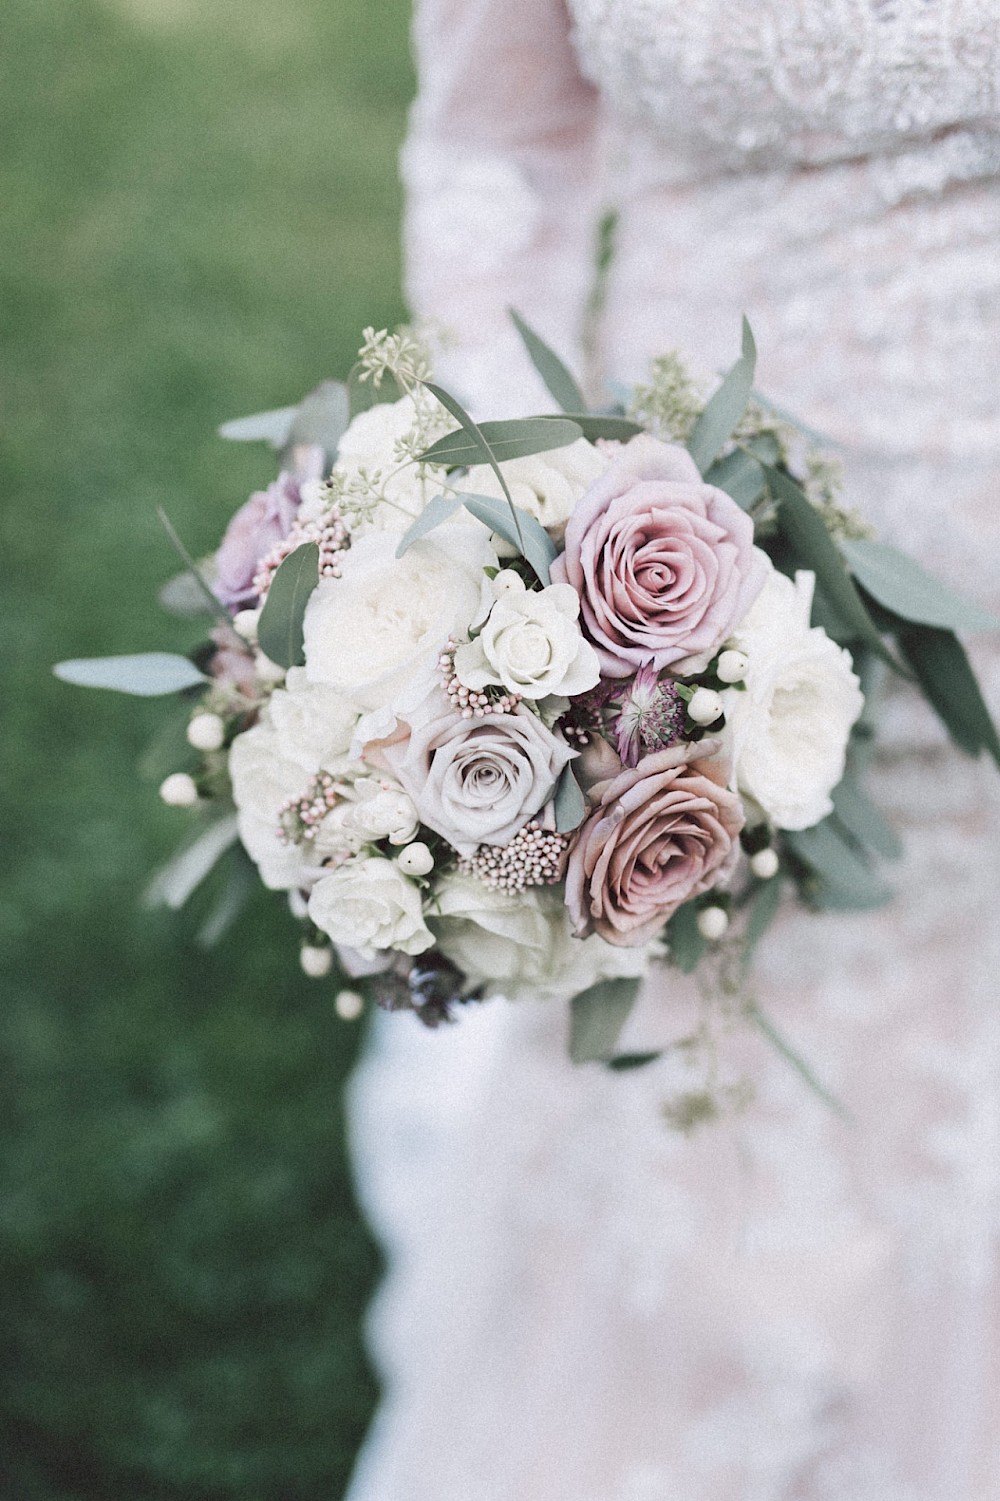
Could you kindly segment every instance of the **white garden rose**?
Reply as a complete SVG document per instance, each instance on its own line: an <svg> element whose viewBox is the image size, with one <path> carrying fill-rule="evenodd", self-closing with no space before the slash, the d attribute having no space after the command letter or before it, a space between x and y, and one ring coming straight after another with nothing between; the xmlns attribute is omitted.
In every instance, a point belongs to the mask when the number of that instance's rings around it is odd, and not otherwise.
<svg viewBox="0 0 1000 1501"><path fill-rule="evenodd" d="M363 471L380 476L380 488L388 503L379 503L367 518L354 527L356 536L370 529L393 531L398 534L407 528L409 521L421 513L429 499L440 492L445 470L436 467L424 470L400 457L400 444L413 434L417 419L413 398L407 395L395 403L380 403L357 415L340 439L335 469L351 479ZM456 425L441 408L441 434Z"/></svg>
<svg viewBox="0 0 1000 1501"><path fill-rule="evenodd" d="M392 949L414 956L433 946L434 939L423 920L421 893L417 886L403 875L394 861L374 856L348 861L322 877L313 888L309 902L309 918L336 943L357 951L363 958L371 958L376 951Z"/></svg>
<svg viewBox="0 0 1000 1501"><path fill-rule="evenodd" d="M523 585L507 589L494 603L487 621L474 640L459 647L454 658L455 671L462 684L477 691L490 684L502 686L508 691L536 701L552 695L571 697L596 686L601 676L596 651L583 637L578 625L579 598L571 585L558 583L539 591L528 591Z"/></svg>
<svg viewBox="0 0 1000 1501"><path fill-rule="evenodd" d="M331 686L361 709L374 710L390 705L398 694L411 693L417 680L432 678L440 651L450 636L463 637L488 608L488 583L483 569L498 566L486 529L478 524L445 524L411 546L402 557L396 558L397 536L373 531L356 542L344 557L341 577L323 580L310 596L304 619L304 648L308 681Z"/></svg>
<svg viewBox="0 0 1000 1501"><path fill-rule="evenodd" d="M274 691L269 702L267 715L276 732L281 754L314 773L322 769L338 772L344 768L359 712L334 689L324 684L311 683L302 667L288 669L284 688Z"/></svg>
<svg viewBox="0 0 1000 1501"><path fill-rule="evenodd" d="M420 822L412 800L399 784L387 778L364 777L354 782L351 791L352 802L345 816L345 825L368 843L386 839L392 844L402 845L415 838Z"/></svg>
<svg viewBox="0 0 1000 1501"><path fill-rule="evenodd" d="M603 979L644 975L649 963L649 948L614 948L596 935L581 940L573 935L563 899L557 891L539 887L516 894L493 890L472 875L450 874L442 880L436 892L439 915L429 919L441 951L467 975L473 987L485 986L487 994L501 994L511 999L565 1000Z"/></svg>
<svg viewBox="0 0 1000 1501"><path fill-rule="evenodd" d="M822 628L809 626L815 575L800 570L793 581L773 568L760 594L732 637L732 644L748 657L744 691L729 689L722 694L738 790L755 800L778 829L799 830L811 827L832 811L831 793L843 776L849 735L865 704L849 653L830 639Z"/></svg>
<svg viewBox="0 0 1000 1501"><path fill-rule="evenodd" d="M611 457L581 437L572 444L540 454L506 461L500 466L515 505L534 517L558 539L577 502L586 490L608 467ZM469 469L463 488L471 493L504 498L503 490L490 466L478 465Z"/></svg>
<svg viewBox="0 0 1000 1501"><path fill-rule="evenodd" d="M256 865L265 886L274 889L294 889L310 883L317 873L318 859L315 851L305 846L286 843L280 837L279 813L287 799L301 797L309 786L310 774L302 765L283 754L276 731L269 723L262 722L236 737L232 744L229 757L229 770L238 816L238 827L241 840Z"/></svg>

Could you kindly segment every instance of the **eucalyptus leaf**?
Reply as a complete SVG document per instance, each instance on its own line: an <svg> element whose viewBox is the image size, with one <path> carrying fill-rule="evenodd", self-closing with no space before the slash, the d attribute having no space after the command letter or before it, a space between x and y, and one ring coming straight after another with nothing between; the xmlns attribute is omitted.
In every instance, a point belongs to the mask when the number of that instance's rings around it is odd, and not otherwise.
<svg viewBox="0 0 1000 1501"><path fill-rule="evenodd" d="M586 801L570 763L563 770L557 783L554 800L554 807L556 830L561 833L570 833L581 825L586 815Z"/></svg>
<svg viewBox="0 0 1000 1501"><path fill-rule="evenodd" d="M185 569L172 577L158 590L159 603L168 613L187 618L202 616L217 616L219 612L218 603L213 610L209 605L200 582L189 570Z"/></svg>
<svg viewBox="0 0 1000 1501"><path fill-rule="evenodd" d="M426 387L460 424L461 431L469 440L476 457L463 461L466 465L477 461L488 463L494 472L509 507L517 533L517 546L523 554L524 544L520 524L509 488L492 448L480 429L458 401L447 390L427 381Z"/></svg>
<svg viewBox="0 0 1000 1501"><path fill-rule="evenodd" d="M207 580L184 544L164 509L158 505L157 515L174 549L182 561L195 586L200 590L205 606L205 613L214 615L228 623L229 617L213 592Z"/></svg>
<svg viewBox="0 0 1000 1501"><path fill-rule="evenodd" d="M960 595L928 573L914 560L890 545L870 540L847 540L840 547L856 579L879 604L908 621L947 629L988 630L1000 629L1000 619Z"/></svg>
<svg viewBox="0 0 1000 1501"><path fill-rule="evenodd" d="M749 913L745 934L744 962L748 964L765 933L775 918L780 908L783 891L783 883L780 874L768 880L760 882L750 898Z"/></svg>
<svg viewBox="0 0 1000 1501"><path fill-rule="evenodd" d="M140 654L69 660L55 664L52 670L60 680L80 686L106 689L141 697L154 697L179 692L208 681L204 674L186 657L170 653L155 652Z"/></svg>
<svg viewBox="0 0 1000 1501"><path fill-rule="evenodd" d="M535 368L556 403L564 412L585 410L586 402L573 376L560 358L523 319L514 308L510 307L508 311Z"/></svg>
<svg viewBox="0 0 1000 1501"><path fill-rule="evenodd" d="M574 1063L607 1062L614 1056L618 1040L637 998L641 981L631 978L603 980L574 997L570 1004L570 1029L569 1056Z"/></svg>
<svg viewBox="0 0 1000 1501"><path fill-rule="evenodd" d="M441 494L432 498L421 513L404 534L397 547L395 556L399 558L417 541L438 526L448 521L463 506L460 497Z"/></svg>
<svg viewBox="0 0 1000 1501"><path fill-rule="evenodd" d="M691 901L677 909L666 926L666 936L669 958L685 975L693 972L704 953L707 945L697 926L697 905Z"/></svg>
<svg viewBox="0 0 1000 1501"><path fill-rule="evenodd" d="M470 513L501 536L521 553L544 586L550 583L550 567L556 556L556 548L547 533L537 520L522 509L508 505L495 497L462 494L457 497Z"/></svg>
<svg viewBox="0 0 1000 1501"><path fill-rule="evenodd" d="M848 772L832 793L835 815L840 825L860 845L890 859L900 858L904 850L900 839L868 796L855 775Z"/></svg>
<svg viewBox="0 0 1000 1501"><path fill-rule="evenodd" d="M744 317L742 327L742 354L729 371L695 423L687 447L703 476L730 439L745 413L751 395L756 361L756 347L748 320Z"/></svg>
<svg viewBox="0 0 1000 1501"><path fill-rule="evenodd" d="M624 1072L644 1067L660 1059L663 1055L663 1050L652 1050L654 1051L624 1053L615 1055L607 1060L607 1067L616 1072Z"/></svg>
<svg viewBox="0 0 1000 1501"><path fill-rule="evenodd" d="M156 874L144 893L143 902L150 907L166 906L172 910L180 909L238 837L237 819L235 813L229 813L209 826L188 843Z"/></svg>
<svg viewBox="0 0 1000 1501"><path fill-rule="evenodd" d="M742 509L748 510L765 492L765 481L761 463L751 454L743 449L737 449L712 464L703 476L706 482L726 492Z"/></svg>
<svg viewBox="0 0 1000 1501"><path fill-rule="evenodd" d="M901 650L913 668L923 692L958 746L972 756L986 750L1000 766L1000 740L966 653L957 637L950 631L924 625L907 625L900 630L898 637Z"/></svg>
<svg viewBox="0 0 1000 1501"><path fill-rule="evenodd" d="M765 465L763 469L771 492L778 506L779 523L794 552L805 567L813 571L829 605L851 636L859 638L902 675L910 676L885 645L850 576L843 560L822 519L795 481L778 469Z"/></svg>
<svg viewBox="0 0 1000 1501"><path fill-rule="evenodd" d="M499 463L550 451L567 446L583 436L582 428L576 421L557 416L541 417L482 422L477 429L483 443L463 428L442 437L419 455L419 460L454 467L466 467L494 460ZM483 444L488 445L488 454Z"/></svg>
<svg viewBox="0 0 1000 1501"><path fill-rule="evenodd" d="M303 620L309 597L319 581L319 549L317 543L307 543L297 548L284 559L273 577L258 624L257 637L261 651L273 662L286 669L303 664Z"/></svg>
<svg viewBox="0 0 1000 1501"><path fill-rule="evenodd" d="M298 445L316 445L323 448L330 464L335 460L339 443L350 421L350 398L346 387L339 381L325 380L307 395L296 410L282 447L289 448Z"/></svg>
<svg viewBox="0 0 1000 1501"><path fill-rule="evenodd" d="M299 407L291 406L272 410L225 422L217 430L220 437L233 441L246 442L266 441L274 448L279 450L286 445L291 428Z"/></svg>
<svg viewBox="0 0 1000 1501"><path fill-rule="evenodd" d="M623 416L611 413L592 413L573 411L565 414L563 418L543 414L539 420L554 422L569 420L579 428L581 434L587 441L594 443L600 440L615 440L625 442L644 431L641 425Z"/></svg>
<svg viewBox="0 0 1000 1501"><path fill-rule="evenodd" d="M766 1039L818 1097L835 1113L847 1122L851 1122L852 1117L845 1107L821 1082L812 1068L754 1002L747 1007L747 1015Z"/></svg>
<svg viewBox="0 0 1000 1501"><path fill-rule="evenodd" d="M783 832L783 839L795 855L814 872L820 883L816 898L818 907L838 910L865 910L883 905L891 897L891 892L878 877L866 860L844 836L833 817L828 817L810 829L796 832Z"/></svg>
<svg viewBox="0 0 1000 1501"><path fill-rule="evenodd" d="M229 930L244 909L256 888L255 869L242 847L238 845L232 848L224 887L198 931L196 941L200 947L210 948L216 945Z"/></svg>

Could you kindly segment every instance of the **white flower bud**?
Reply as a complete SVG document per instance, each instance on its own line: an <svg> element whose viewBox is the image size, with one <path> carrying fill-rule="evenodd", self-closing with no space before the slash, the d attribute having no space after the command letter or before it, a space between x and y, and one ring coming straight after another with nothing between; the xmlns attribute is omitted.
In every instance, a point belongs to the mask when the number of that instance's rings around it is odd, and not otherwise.
<svg viewBox="0 0 1000 1501"><path fill-rule="evenodd" d="M346 989L339 992L335 1000L334 1006L337 1016L342 1020L348 1022L357 1020L362 1014L364 1010L364 998L358 991Z"/></svg>
<svg viewBox="0 0 1000 1501"><path fill-rule="evenodd" d="M778 872L780 863L777 852L771 847L766 847L754 853L749 862L752 873L759 879L766 880L772 879Z"/></svg>
<svg viewBox="0 0 1000 1501"><path fill-rule="evenodd" d="M435 863L433 855L425 843L418 841L404 847L396 858L396 862L401 871L408 876L425 876L433 869Z"/></svg>
<svg viewBox="0 0 1000 1501"><path fill-rule="evenodd" d="M729 918L725 909L715 905L702 908L697 915L697 924L698 930L702 937L709 941L717 941L723 937L729 927Z"/></svg>
<svg viewBox="0 0 1000 1501"><path fill-rule="evenodd" d="M194 715L188 725L186 733L188 742L198 751L211 752L220 749L225 740L225 724L221 717L215 713L205 712Z"/></svg>
<svg viewBox="0 0 1000 1501"><path fill-rule="evenodd" d="M322 979L330 973L333 961L332 949L328 946L303 945L300 950L300 961L303 972L309 977L315 979Z"/></svg>
<svg viewBox="0 0 1000 1501"><path fill-rule="evenodd" d="M274 683L281 682L286 676L285 669L274 662L258 649L255 654L255 672L258 679L264 683Z"/></svg>
<svg viewBox="0 0 1000 1501"><path fill-rule="evenodd" d="M504 595L514 592L526 592L526 585L521 575L512 569L503 569L493 578L492 587L494 597L498 599Z"/></svg>
<svg viewBox="0 0 1000 1501"><path fill-rule="evenodd" d="M249 642L256 642L257 629L261 611L257 609L244 609L237 612L232 621L233 629L245 640Z"/></svg>
<svg viewBox="0 0 1000 1501"><path fill-rule="evenodd" d="M741 682L745 679L749 664L749 658L744 652L733 649L727 649L720 654L716 669L718 679L727 684L733 684Z"/></svg>
<svg viewBox="0 0 1000 1501"><path fill-rule="evenodd" d="M159 794L163 802L171 807L186 808L194 806L199 800L198 788L190 774L178 772L170 775L164 780L159 789Z"/></svg>
<svg viewBox="0 0 1000 1501"><path fill-rule="evenodd" d="M296 920L304 921L308 914L308 902L300 890L292 888L288 893L288 903L291 914Z"/></svg>
<svg viewBox="0 0 1000 1501"><path fill-rule="evenodd" d="M688 716L696 724L703 726L714 723L723 714L723 702L720 695L716 691L702 687L695 690L687 707Z"/></svg>

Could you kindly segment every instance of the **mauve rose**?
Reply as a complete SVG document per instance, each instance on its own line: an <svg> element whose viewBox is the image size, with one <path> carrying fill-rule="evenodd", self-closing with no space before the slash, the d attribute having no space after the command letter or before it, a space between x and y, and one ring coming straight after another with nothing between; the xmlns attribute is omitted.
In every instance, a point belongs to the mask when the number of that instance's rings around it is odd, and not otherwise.
<svg viewBox="0 0 1000 1501"><path fill-rule="evenodd" d="M265 491L255 492L231 519L216 555L213 591L220 602L231 611L253 606L257 599L253 579L263 558L286 537L296 516L301 500L300 487L305 480L320 478L324 462L323 449L311 445L305 445L295 450L295 472L284 471Z"/></svg>
<svg viewBox="0 0 1000 1501"><path fill-rule="evenodd" d="M526 822L540 811L553 794L560 773L575 753L522 704L512 713L487 716L481 719L463 719L448 706L443 713L430 715L413 729L407 743L384 746L381 754L415 804L421 822L441 835L462 855L470 856L480 844L502 845L510 842Z"/></svg>
<svg viewBox="0 0 1000 1501"><path fill-rule="evenodd" d="M703 482L688 451L641 434L630 441L582 497L567 524L564 553L552 565L552 579L569 582L581 597L581 626L597 650L604 676L628 677L648 662L657 670L704 664L742 618L762 587L767 571L766 556L753 546L753 522L726 493Z"/></svg>
<svg viewBox="0 0 1000 1501"><path fill-rule="evenodd" d="M738 836L744 821L741 801L726 785L726 768L714 759L719 742L707 740L695 745L679 745L646 757L638 766L593 787L589 796L596 806L581 828L570 852L566 880L566 902L580 937L596 932L609 943L626 947L639 946L652 939L679 905L715 886L729 874L739 855Z"/></svg>

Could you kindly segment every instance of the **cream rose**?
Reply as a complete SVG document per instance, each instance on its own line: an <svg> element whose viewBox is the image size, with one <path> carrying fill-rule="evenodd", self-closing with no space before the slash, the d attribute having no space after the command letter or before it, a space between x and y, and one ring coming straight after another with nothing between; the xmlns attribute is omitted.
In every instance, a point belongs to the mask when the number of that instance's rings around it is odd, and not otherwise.
<svg viewBox="0 0 1000 1501"><path fill-rule="evenodd" d="M311 684L303 668L290 668L286 676L285 687L274 692L269 702L267 716L275 731L281 754L313 773L323 769L340 772L347 757L358 718L358 711L335 690L324 684Z"/></svg>
<svg viewBox="0 0 1000 1501"><path fill-rule="evenodd" d="M485 624L474 640L459 647L454 660L456 674L464 685L477 691L492 683L533 701L553 695L572 697L596 686L601 678L596 650L585 641L577 623L580 601L574 590L567 584L554 584L539 592L527 590L522 583L520 589L515 586L496 600Z"/></svg>
<svg viewBox="0 0 1000 1501"><path fill-rule="evenodd" d="M337 944L356 951L364 958L370 959L376 951L391 949L410 955L420 954L433 945L435 939L424 923L420 890L402 874L394 861L375 856L351 860L321 877L312 890L308 909L311 920Z"/></svg>
<svg viewBox="0 0 1000 1501"><path fill-rule="evenodd" d="M832 811L831 793L843 775L850 732L865 704L849 653L830 639L822 628L809 626L815 575L801 570L793 580L772 569L762 591L731 638L749 660L743 692L727 690L723 695L736 782L740 790L756 801L776 827L791 830L810 828Z"/></svg>
<svg viewBox="0 0 1000 1501"><path fill-rule="evenodd" d="M487 610L489 597L484 568L498 565L485 528L478 525L446 524L413 545L399 559L395 555L398 539L389 533L371 533L358 540L345 555L341 577L322 581L310 597L304 620L304 648L308 681L330 685L361 709L374 710L390 705L396 695L412 691L416 679L432 677L439 652L450 635L463 636Z"/></svg>
<svg viewBox="0 0 1000 1501"><path fill-rule="evenodd" d="M558 539L577 502L588 488L607 469L610 459L608 455L581 438L569 445L544 453L507 461L500 466L515 505L534 517ZM462 487L472 493L504 498L502 488L490 466L472 466Z"/></svg>
<svg viewBox="0 0 1000 1501"><path fill-rule="evenodd" d="M581 940L572 935L569 917L559 893L538 887L516 895L493 890L472 876L455 874L444 877L437 891L438 914L428 919L442 952L466 974L473 986L485 985L488 994L501 994L512 1000L564 1000L607 978L644 975L649 963L648 951L612 947L597 935Z"/></svg>
<svg viewBox="0 0 1000 1501"><path fill-rule="evenodd" d="M281 750L277 733L269 723L262 722L237 737L230 748L229 770L238 816L238 829L244 847L257 866L263 883L271 889L291 889L309 884L317 875L318 859L316 851L307 846L286 843L280 837L279 811L288 799L302 797L311 777L301 764L286 757Z"/></svg>

